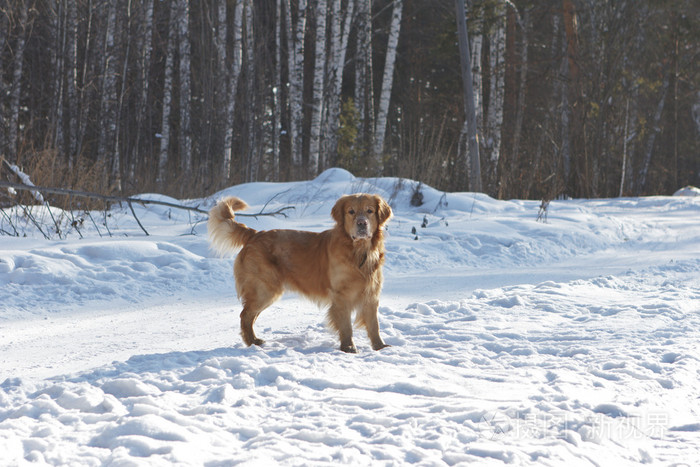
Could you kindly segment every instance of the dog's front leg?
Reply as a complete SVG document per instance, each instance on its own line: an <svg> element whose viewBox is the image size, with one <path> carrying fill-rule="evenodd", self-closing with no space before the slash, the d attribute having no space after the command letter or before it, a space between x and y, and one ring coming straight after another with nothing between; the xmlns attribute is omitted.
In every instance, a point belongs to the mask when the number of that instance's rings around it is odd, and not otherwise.
<svg viewBox="0 0 700 467"><path fill-rule="evenodd" d="M390 346L384 343L379 333L378 312L378 302L372 300L363 304L361 311L360 309L361 317L360 322L364 325L371 342L373 350L378 350Z"/></svg>
<svg viewBox="0 0 700 467"><path fill-rule="evenodd" d="M330 307L328 311L328 320L331 327L338 333L340 340L340 349L347 353L356 353L357 351L353 341L352 334L351 310L344 306L334 302Z"/></svg>

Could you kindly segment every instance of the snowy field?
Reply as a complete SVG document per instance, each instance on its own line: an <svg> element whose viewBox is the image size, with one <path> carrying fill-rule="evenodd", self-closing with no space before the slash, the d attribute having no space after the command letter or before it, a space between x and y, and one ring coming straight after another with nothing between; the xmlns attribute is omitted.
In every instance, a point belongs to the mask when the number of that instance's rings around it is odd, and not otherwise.
<svg viewBox="0 0 700 467"><path fill-rule="evenodd" d="M292 206L288 217L238 218L257 229L290 228L320 231L331 227L330 208L341 194L364 191L382 194L393 207L395 216L388 225L385 285L380 304L381 334L390 347L374 353L363 331L357 331L358 354L344 354L323 323L324 312L297 296L289 294L262 314L255 328L267 345L246 349L240 340L231 258L215 258L207 247L205 216L161 206L134 206L150 237L142 233L127 207L114 206L107 217L111 238L98 212L77 231L66 224L67 239L49 241L10 209L0 219L0 228L9 230L8 218L29 234L25 237L0 236L0 465L356 465L637 465L697 465L700 460L700 196L688 196L552 201L545 222L538 221L539 201L498 201L476 193L441 193L424 186L422 207L409 205L415 183L393 179L357 179L342 170L330 170L310 182L241 184L202 200L181 201L207 210L223 194L243 197L254 212ZM45 210L36 207L33 214L51 224Z"/></svg>

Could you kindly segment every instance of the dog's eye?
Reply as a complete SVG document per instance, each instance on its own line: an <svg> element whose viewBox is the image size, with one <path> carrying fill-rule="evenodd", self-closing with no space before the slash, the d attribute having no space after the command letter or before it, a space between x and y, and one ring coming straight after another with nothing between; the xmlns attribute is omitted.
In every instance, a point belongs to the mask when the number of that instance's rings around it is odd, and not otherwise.
<svg viewBox="0 0 700 467"><path fill-rule="evenodd" d="M350 215L354 215L355 213L356 212L352 209L351 208L348 212Z"/></svg>
<svg viewBox="0 0 700 467"><path fill-rule="evenodd" d="M368 214L372 214L374 212L373 209L369 208L368 207L367 212Z"/></svg>

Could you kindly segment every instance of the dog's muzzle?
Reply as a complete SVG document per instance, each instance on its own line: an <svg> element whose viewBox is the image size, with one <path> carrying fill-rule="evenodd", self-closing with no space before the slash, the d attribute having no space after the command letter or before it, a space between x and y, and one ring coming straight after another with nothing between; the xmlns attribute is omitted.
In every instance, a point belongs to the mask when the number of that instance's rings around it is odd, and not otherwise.
<svg viewBox="0 0 700 467"><path fill-rule="evenodd" d="M370 238L369 227L369 222L367 218L363 216L356 218L356 233L353 239Z"/></svg>

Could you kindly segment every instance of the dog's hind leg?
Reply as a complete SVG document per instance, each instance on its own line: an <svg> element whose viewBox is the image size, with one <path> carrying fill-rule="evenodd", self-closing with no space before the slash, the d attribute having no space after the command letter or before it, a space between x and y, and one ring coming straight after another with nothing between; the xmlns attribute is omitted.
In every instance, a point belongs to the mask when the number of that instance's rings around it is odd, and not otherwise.
<svg viewBox="0 0 700 467"><path fill-rule="evenodd" d="M262 311L276 301L281 296L282 291L261 290L259 289L240 297L244 306L240 315L241 335L245 344L248 346L254 345L262 346L265 342L256 336L254 331L253 326L259 315Z"/></svg>

